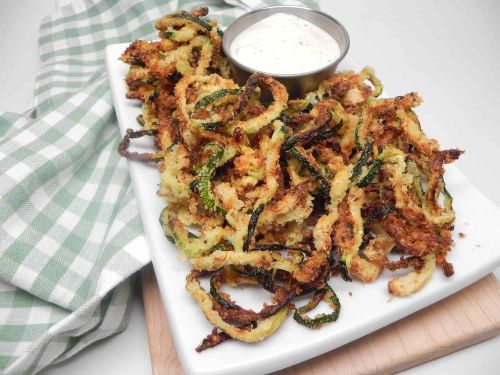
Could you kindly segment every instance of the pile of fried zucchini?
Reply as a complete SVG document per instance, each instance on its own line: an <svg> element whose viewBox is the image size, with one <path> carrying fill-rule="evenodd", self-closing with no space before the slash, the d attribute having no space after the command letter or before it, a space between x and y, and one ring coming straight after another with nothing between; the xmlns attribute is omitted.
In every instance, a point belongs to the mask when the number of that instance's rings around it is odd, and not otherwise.
<svg viewBox="0 0 500 375"><path fill-rule="evenodd" d="M142 101L142 114L137 118L142 130L128 130L118 149L123 156L156 164L162 178L158 194L168 203L160 218L165 234L191 263L194 270L187 276L186 287L214 328L197 349L201 351L230 338L255 343L274 333L292 310L297 323L316 329L339 318L340 302L328 281L336 275L347 281L373 282L383 270L409 269L408 273L389 281L388 292L396 296L408 296L420 290L430 278L437 265L448 276L453 275L453 266L445 259L452 245L451 235L455 216L443 177L445 164L457 160L462 150L440 150L437 141L426 137L413 109L422 102L416 92L393 98L379 98L383 87L371 68L337 73L303 99L289 100L286 88L272 77L257 73L251 76L245 86L240 87L230 77L227 61L221 54L221 34L215 21L205 18L208 9L200 8L191 13L182 11L160 18L156 24L161 39L155 42L134 41L120 58L131 67L126 79L129 98ZM231 286L247 285L260 286L273 295L273 302L258 312L240 306L221 290L223 284ZM129 150L130 139L145 136L154 136L157 151L141 154ZM306 315L323 300L332 308L329 314ZM299 307L293 304L295 297L311 295L307 305ZM200 278L210 278L210 290L203 289Z"/></svg>

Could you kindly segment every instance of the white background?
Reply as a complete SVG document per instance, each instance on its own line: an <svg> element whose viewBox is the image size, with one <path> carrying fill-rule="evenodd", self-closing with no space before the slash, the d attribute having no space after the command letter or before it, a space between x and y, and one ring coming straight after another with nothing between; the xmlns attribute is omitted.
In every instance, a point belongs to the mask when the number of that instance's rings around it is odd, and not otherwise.
<svg viewBox="0 0 500 375"><path fill-rule="evenodd" d="M491 200L500 206L500 170L498 166L500 151L500 2L496 0L442 0L438 1L428 0L356 0L344 1L320 0L322 9L344 23L351 36L350 59L356 63L374 66L389 95L397 95L416 90L424 99L424 103L417 111L427 133L439 139L444 147L459 147L467 150L457 165ZM0 111L7 110L21 112L30 106L35 75L39 63L37 47L38 27L43 17L55 8L55 0L0 0ZM151 373L141 298L138 292L133 305L129 327L120 335L92 346L68 361L44 371L44 375L143 374ZM441 373L466 374L500 374L500 336L493 339L404 372L413 375ZM427 124L435 125L432 129Z"/></svg>

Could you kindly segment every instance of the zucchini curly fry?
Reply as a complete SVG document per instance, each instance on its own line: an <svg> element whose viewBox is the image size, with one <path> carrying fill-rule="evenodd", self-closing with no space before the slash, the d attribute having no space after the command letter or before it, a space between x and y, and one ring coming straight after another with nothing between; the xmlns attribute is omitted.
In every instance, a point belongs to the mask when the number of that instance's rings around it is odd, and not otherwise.
<svg viewBox="0 0 500 375"><path fill-rule="evenodd" d="M221 34L215 20L207 18L208 8L199 8L190 13L181 10L156 21L160 41L135 41L124 51L121 60L131 66L125 80L128 88L127 97L142 101L142 113L137 119L141 130L128 130L119 146L119 154L130 159L157 163L161 179L158 193L168 204L161 214L160 222L168 239L174 242L194 268L186 280L186 287L214 329L195 350L201 351L231 339L247 342L258 342L273 334L283 323L292 309L295 321L308 328L318 328L339 318L340 300L332 288L332 277L339 275L346 281L374 282L384 270L410 269L408 273L388 282L388 293L400 297L409 296L424 287L438 266L448 276L453 275L453 266L445 259L452 245L451 238L455 216L450 195L444 182L444 165L455 161L464 152L456 149L440 150L437 140L426 138L414 109L422 101L416 93L390 98L381 98L382 84L370 67L358 72L337 72L304 98L289 100L287 90L280 82L262 73L253 74L243 87L231 80L227 62L221 54ZM221 287L223 283L231 286L258 285L271 294L272 301L257 312L238 305ZM129 150L130 139L153 136L156 151L142 154ZM332 308L332 313L307 316L322 300ZM305 306L294 307L294 298L308 294L313 295ZM210 277L210 290L206 291L199 282L204 277ZM388 258L394 251L401 253L399 261Z"/></svg>

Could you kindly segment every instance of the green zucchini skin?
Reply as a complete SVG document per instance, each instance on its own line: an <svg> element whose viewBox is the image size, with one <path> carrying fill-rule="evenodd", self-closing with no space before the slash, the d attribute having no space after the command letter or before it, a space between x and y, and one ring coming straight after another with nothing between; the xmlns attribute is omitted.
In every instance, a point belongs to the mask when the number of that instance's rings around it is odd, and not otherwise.
<svg viewBox="0 0 500 375"><path fill-rule="evenodd" d="M357 186L362 188L367 186L368 184L372 182L374 178L378 175L383 164L383 162L381 159L377 158L373 163L371 168L365 176L358 182Z"/></svg>
<svg viewBox="0 0 500 375"><path fill-rule="evenodd" d="M266 271L263 267L259 267L257 268L252 268L248 274L249 276L254 277L255 277L265 290L269 292L274 293L274 280L272 271Z"/></svg>
<svg viewBox="0 0 500 375"><path fill-rule="evenodd" d="M310 100L306 99L297 99L293 100L289 100L287 110L285 111L287 115L289 115L293 113L308 113L314 108L314 104Z"/></svg>
<svg viewBox="0 0 500 375"><path fill-rule="evenodd" d="M144 116L142 114L138 116L137 117L136 119L140 126L144 126L145 124Z"/></svg>
<svg viewBox="0 0 500 375"><path fill-rule="evenodd" d="M194 23L204 28L208 31L212 31L212 26L203 20L194 16L188 12L184 11L180 11L178 12L173 14L172 17L176 17L184 19Z"/></svg>
<svg viewBox="0 0 500 375"><path fill-rule="evenodd" d="M223 125L223 122L221 121L208 121L210 122L201 123L204 129L204 130L209 131L215 131L215 130Z"/></svg>
<svg viewBox="0 0 500 375"><path fill-rule="evenodd" d="M260 216L260 215L264 209L265 205L262 203L258 206L252 211L248 227L247 235L244 242L243 247L243 251L248 251L250 243L256 228L258 220Z"/></svg>
<svg viewBox="0 0 500 375"><path fill-rule="evenodd" d="M168 235L169 231L168 224L165 222L164 217L167 211L167 207L165 207L162 211L160 215L159 220L161 226L164 232L165 236L169 241L170 242L175 245L175 241L174 237L169 234Z"/></svg>
<svg viewBox="0 0 500 375"><path fill-rule="evenodd" d="M293 316L294 320L300 324L312 329L318 329L325 324L336 321L340 313L341 307L340 300L332 288L327 283L324 288L315 293L312 299L305 305L296 309ZM305 314L315 308L321 300L323 300L328 303L333 310L333 312L329 314L319 314L313 318L308 318Z"/></svg>
<svg viewBox="0 0 500 375"><path fill-rule="evenodd" d="M208 161L200 170L195 180L189 185L192 190L196 189L198 192L202 201L207 209L216 213L223 215L225 215L225 210L216 203L214 195L211 188L211 180L215 172L218 162L222 159L224 152L224 148L219 144L214 142L206 145L205 147L213 148L213 152Z"/></svg>
<svg viewBox="0 0 500 375"><path fill-rule="evenodd" d="M349 275L347 265L345 261L343 260L339 260L338 265L340 273L341 276L343 280L347 282L351 282L352 280L350 276Z"/></svg>
<svg viewBox="0 0 500 375"><path fill-rule="evenodd" d="M126 133L129 139L138 138L140 138L144 136L154 136L159 132L155 129L151 129L135 131L128 129Z"/></svg>
<svg viewBox="0 0 500 375"><path fill-rule="evenodd" d="M237 309L240 307L239 306L229 301L221 295L215 281L216 275L215 273L210 279L210 294L213 299L223 307L227 309Z"/></svg>
<svg viewBox="0 0 500 375"><path fill-rule="evenodd" d="M445 200L445 205L448 209L452 209L453 202L453 198L452 196L447 189L446 186L443 176L442 179L442 192L444 196Z"/></svg>
<svg viewBox="0 0 500 375"><path fill-rule="evenodd" d="M321 192L324 196L328 196L330 189L330 183L323 174L319 171L312 165L309 162L295 147L291 147L289 151L291 155L301 162L304 166L318 182L320 185Z"/></svg>
<svg viewBox="0 0 500 375"><path fill-rule="evenodd" d="M314 108L314 106L310 101L304 108L301 112L308 113Z"/></svg>
<svg viewBox="0 0 500 375"><path fill-rule="evenodd" d="M284 142L283 147L284 150L289 150L295 145L299 143L304 143L313 144L326 139L330 138L336 135L342 124L338 124L333 127L327 126L323 126L305 132L301 134L295 135L290 137Z"/></svg>
<svg viewBox="0 0 500 375"><path fill-rule="evenodd" d="M196 111L210 104L227 96L234 95L239 95L243 89L238 88L236 89L224 89L218 90L204 97L195 104L193 111ZM205 131L214 131L225 124L223 121L211 121L209 120L204 122L200 120L196 120Z"/></svg>
<svg viewBox="0 0 500 375"><path fill-rule="evenodd" d="M357 162L353 168L352 173L350 180L352 181L357 177L358 177L362 170L363 166L365 166L367 163L371 155L372 149L372 143L367 141Z"/></svg>
<svg viewBox="0 0 500 375"><path fill-rule="evenodd" d="M194 107L194 111L195 111L212 103L215 101L227 96L232 95L238 95L241 93L242 89L238 88L234 89L222 89L215 91L212 93L204 97L196 103Z"/></svg>

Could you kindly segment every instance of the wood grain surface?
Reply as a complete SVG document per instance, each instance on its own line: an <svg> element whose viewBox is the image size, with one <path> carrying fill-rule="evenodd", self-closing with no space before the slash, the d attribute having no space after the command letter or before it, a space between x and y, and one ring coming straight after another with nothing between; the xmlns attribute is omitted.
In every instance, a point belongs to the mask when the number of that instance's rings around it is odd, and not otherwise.
<svg viewBox="0 0 500 375"><path fill-rule="evenodd" d="M347 375L382 374L391 374L445 355L495 336L500 333L500 284L492 273L467 288L443 300L369 335L361 338L342 347L302 363L275 373L281 375L324 374ZM183 374L170 333L167 320L152 267L148 265L141 274L144 305L153 375L164 375Z"/></svg>
<svg viewBox="0 0 500 375"><path fill-rule="evenodd" d="M154 375L166 375L183 374L182 368L177 356L176 350L172 340L168 323L154 272L152 265L147 265L141 272L142 289L147 330L152 369Z"/></svg>

